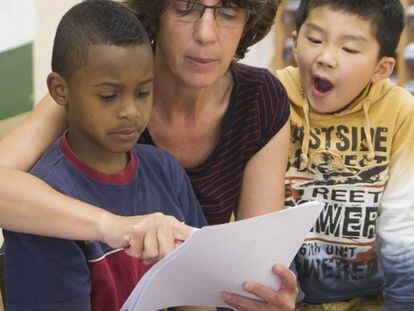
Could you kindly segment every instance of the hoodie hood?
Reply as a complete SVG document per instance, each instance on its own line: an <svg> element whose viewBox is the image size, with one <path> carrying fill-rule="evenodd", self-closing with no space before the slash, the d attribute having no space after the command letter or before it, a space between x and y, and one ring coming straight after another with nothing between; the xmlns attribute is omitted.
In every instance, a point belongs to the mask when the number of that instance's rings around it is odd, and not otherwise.
<svg viewBox="0 0 414 311"><path fill-rule="evenodd" d="M286 89L293 110L302 110L304 117L304 136L302 144L302 152L300 158L300 169L305 170L309 164L309 158L308 153L309 149L310 129L310 123L313 118L331 118L334 116L347 116L361 111L364 115L364 130L367 140L369 150L368 159L370 161L374 160L375 154L374 147L372 143L371 126L369 115L370 107L381 101L386 94L394 87L390 79L383 80L373 84L370 83L356 99L345 109L337 113L331 114L322 114L312 111L301 85L299 72L298 68L292 67L288 67L284 69L276 71L276 75Z"/></svg>

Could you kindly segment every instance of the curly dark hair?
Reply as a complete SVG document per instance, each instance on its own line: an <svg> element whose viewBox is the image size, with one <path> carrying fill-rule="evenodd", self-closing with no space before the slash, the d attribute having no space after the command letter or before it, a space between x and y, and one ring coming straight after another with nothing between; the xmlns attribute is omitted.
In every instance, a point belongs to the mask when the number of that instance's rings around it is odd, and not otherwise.
<svg viewBox="0 0 414 311"><path fill-rule="evenodd" d="M235 58L242 59L248 50L248 48L264 38L269 32L274 22L275 15L282 0L221 0L221 4L224 6L236 5L236 6L249 9L251 13L245 27L244 32L237 48ZM152 42L154 43L158 30L160 16L165 12L169 4L169 0L124 0L123 2L134 11L144 26Z"/></svg>

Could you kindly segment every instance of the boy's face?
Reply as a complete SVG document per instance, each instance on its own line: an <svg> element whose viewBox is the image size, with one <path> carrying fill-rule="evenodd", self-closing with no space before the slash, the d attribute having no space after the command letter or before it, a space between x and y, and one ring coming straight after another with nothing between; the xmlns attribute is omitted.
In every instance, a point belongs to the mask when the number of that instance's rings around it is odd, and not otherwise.
<svg viewBox="0 0 414 311"><path fill-rule="evenodd" d="M299 34L293 33L294 45L294 53L300 72L302 86L310 104L314 110L320 113L331 113L342 109L355 99L369 83L383 79L392 72L393 65L392 59L388 57L378 60L380 47L373 33L370 22L361 19L354 15L340 11L334 11L325 6L311 9L306 20L300 28ZM389 65L392 65L390 70Z"/></svg>
<svg viewBox="0 0 414 311"><path fill-rule="evenodd" d="M75 71L67 84L67 102L66 106L67 114L70 125L70 141L73 149L84 156L92 158L104 158L108 155L122 154L131 149L148 123L152 104L153 78L153 68L152 51L149 45L137 45L125 47L119 47L111 45L96 45L89 47L89 51L87 65Z"/></svg>

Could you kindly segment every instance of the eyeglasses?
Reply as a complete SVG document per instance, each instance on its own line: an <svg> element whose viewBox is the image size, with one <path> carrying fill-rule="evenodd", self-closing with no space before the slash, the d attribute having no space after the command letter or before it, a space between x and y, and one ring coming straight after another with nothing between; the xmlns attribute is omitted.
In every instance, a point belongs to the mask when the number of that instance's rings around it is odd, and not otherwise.
<svg viewBox="0 0 414 311"><path fill-rule="evenodd" d="M220 25L228 27L234 27L241 26L245 25L248 20L250 14L249 10L245 8L235 7L226 6L226 7L216 5L212 6L206 5L189 0L173 0L171 4L176 19L180 21L191 23L197 22L197 21L204 13L206 9L212 9L216 20Z"/></svg>

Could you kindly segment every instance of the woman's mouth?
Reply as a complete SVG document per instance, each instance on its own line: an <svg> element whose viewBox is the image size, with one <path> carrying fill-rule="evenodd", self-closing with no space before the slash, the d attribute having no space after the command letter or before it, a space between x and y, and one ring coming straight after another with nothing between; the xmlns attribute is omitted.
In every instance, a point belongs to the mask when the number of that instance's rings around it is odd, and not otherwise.
<svg viewBox="0 0 414 311"><path fill-rule="evenodd" d="M206 68L211 66L215 64L217 60L215 59L208 58L204 58L188 56L189 61L194 65L201 68Z"/></svg>

